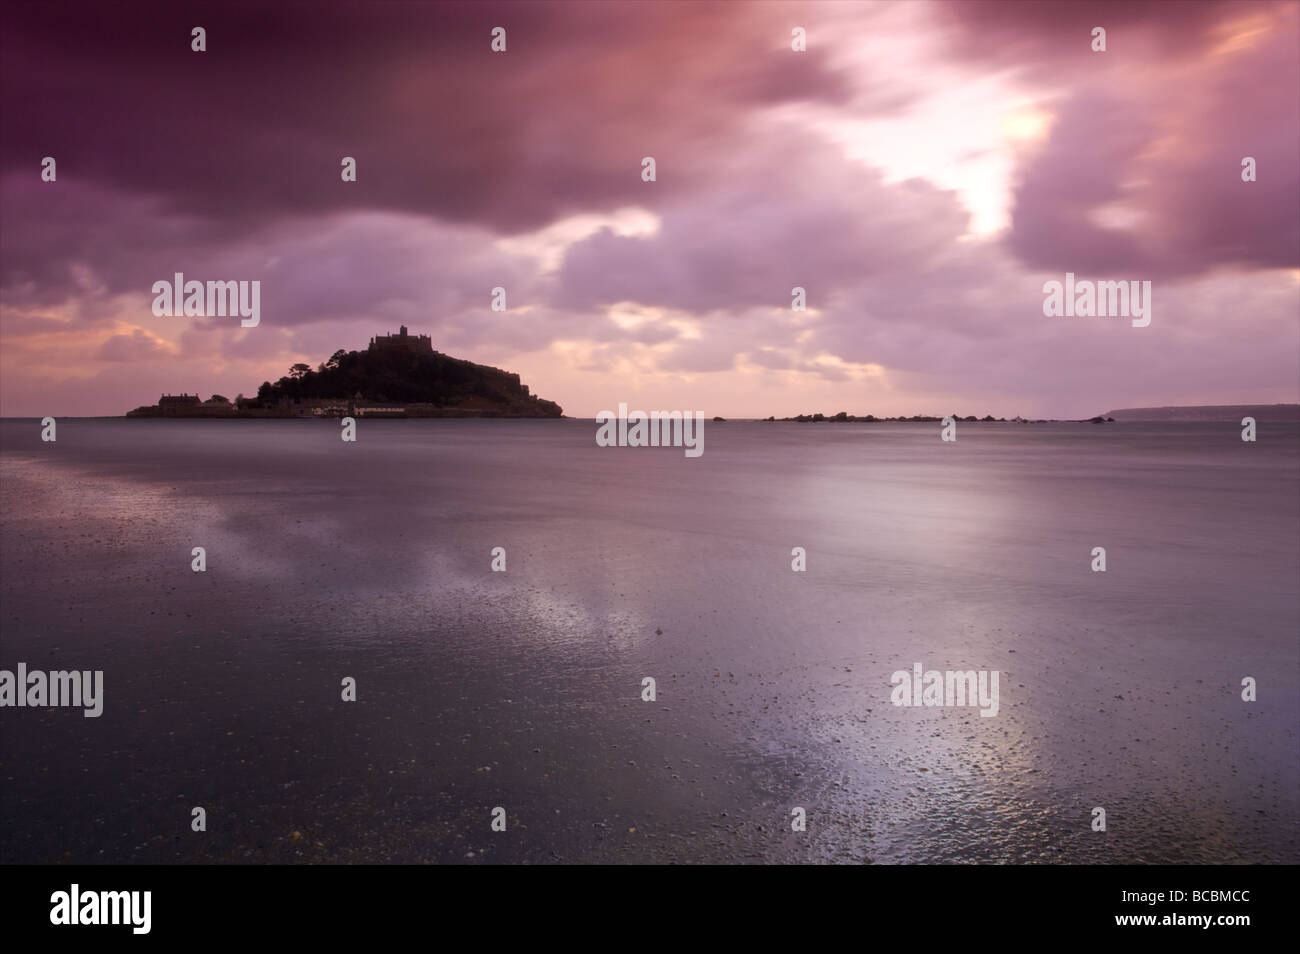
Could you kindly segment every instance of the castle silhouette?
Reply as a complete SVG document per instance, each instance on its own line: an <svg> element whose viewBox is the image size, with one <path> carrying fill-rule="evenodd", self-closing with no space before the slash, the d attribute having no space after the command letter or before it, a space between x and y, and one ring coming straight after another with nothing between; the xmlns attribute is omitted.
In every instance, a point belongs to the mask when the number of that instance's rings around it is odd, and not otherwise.
<svg viewBox="0 0 1300 954"><path fill-rule="evenodd" d="M427 335L410 336L406 325L401 325L398 333L372 337L368 347L369 352L393 352L398 351L416 354L432 354L431 338Z"/></svg>

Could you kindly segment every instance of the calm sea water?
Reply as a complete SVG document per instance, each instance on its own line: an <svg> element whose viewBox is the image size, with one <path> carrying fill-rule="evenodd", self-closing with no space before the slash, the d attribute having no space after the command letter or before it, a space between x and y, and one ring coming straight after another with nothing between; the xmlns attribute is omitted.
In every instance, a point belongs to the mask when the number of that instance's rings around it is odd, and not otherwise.
<svg viewBox="0 0 1300 954"><path fill-rule="evenodd" d="M90 720L73 710L7 709L0 713L0 856L14 861L837 861L1300 862L1300 427L1266 423L1252 445L1231 424L960 425L957 443L940 442L938 425L707 423L702 458L671 448L597 448L592 421L360 421L356 444L340 442L337 422L64 420L52 445L34 420L0 420L0 668L104 669L105 715ZM917 663L926 669L999 671L1000 711L892 706L890 676ZM191 572L192 547L206 548L207 572ZM507 832L489 830L495 806L507 808ZM208 832L191 832L193 807L207 811ZM1091 571L1093 547L1106 547L1107 572ZM357 702L339 698L344 676L357 680ZM1241 701L1242 678L1257 680L1257 702ZM790 830L794 807L806 809L807 832ZM1091 830L1093 808L1106 808L1107 831ZM505 548L506 572L491 572L493 548ZM792 572L792 548L805 548L806 572ZM656 700L642 701L644 678L656 679Z"/></svg>

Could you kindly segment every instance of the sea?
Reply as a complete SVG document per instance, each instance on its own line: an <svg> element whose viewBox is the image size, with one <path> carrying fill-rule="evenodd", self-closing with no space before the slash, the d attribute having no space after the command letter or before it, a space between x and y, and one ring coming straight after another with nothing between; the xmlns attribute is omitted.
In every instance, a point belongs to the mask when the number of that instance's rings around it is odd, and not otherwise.
<svg viewBox="0 0 1300 954"><path fill-rule="evenodd" d="M1300 863L1300 424L1262 422L1253 443L1233 423L958 423L956 441L942 441L940 423L706 422L700 457L676 447L598 447L591 420L359 420L354 443L332 421L64 419L49 442L38 419L0 420L0 670L102 671L102 714L42 705L0 708L0 858L7 862L170 863ZM997 692L996 707L921 689L931 673L982 676Z"/></svg>

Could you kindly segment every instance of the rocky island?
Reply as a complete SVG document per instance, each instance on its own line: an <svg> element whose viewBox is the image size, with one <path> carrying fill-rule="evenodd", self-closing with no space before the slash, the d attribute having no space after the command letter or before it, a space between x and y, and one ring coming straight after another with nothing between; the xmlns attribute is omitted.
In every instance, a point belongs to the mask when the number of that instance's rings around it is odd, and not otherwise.
<svg viewBox="0 0 1300 954"><path fill-rule="evenodd" d="M469 417L556 418L563 416L559 404L534 396L516 374L434 352L428 335L410 335L403 325L398 333L373 337L365 351L337 351L314 370L308 364L295 364L277 383L263 382L254 398L237 397L233 402L219 394L203 402L198 395L162 395L158 403L128 411L127 417L233 418L238 417Z"/></svg>

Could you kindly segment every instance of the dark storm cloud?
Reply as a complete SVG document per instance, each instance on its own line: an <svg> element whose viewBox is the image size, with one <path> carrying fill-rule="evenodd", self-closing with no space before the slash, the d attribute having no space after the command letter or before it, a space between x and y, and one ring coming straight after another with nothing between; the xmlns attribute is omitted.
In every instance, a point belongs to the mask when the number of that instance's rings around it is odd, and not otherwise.
<svg viewBox="0 0 1300 954"><path fill-rule="evenodd" d="M31 174L44 154L58 158L61 181L81 181L165 199L170 210L203 216L234 230L287 215L359 208L397 209L509 232L536 228L574 211L610 207L637 197L641 156L650 154L673 166L659 184L669 194L704 174L712 156L752 106L804 99L842 101L848 88L817 56L778 55L789 24L778 6L738 9L733 5L471 4L109 5L36 4L7 8L1 60L5 96L0 171ZM345 187L339 180L340 158L358 159L358 183ZM499 25L508 29L508 52L490 52L490 29ZM198 24L207 30L207 53L190 51L190 29Z"/></svg>

